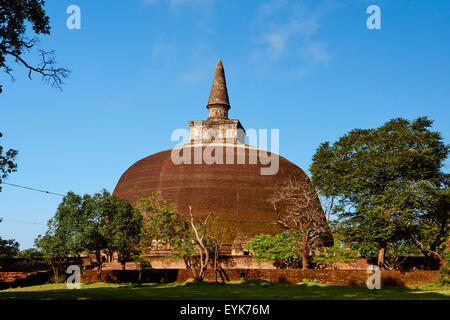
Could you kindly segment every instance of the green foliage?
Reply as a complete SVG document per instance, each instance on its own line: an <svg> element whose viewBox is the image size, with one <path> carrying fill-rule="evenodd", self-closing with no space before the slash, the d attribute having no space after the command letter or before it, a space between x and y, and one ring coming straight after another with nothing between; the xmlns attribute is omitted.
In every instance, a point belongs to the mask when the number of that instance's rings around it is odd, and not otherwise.
<svg viewBox="0 0 450 320"><path fill-rule="evenodd" d="M118 198L114 196L109 196L105 205L106 210L107 222L102 231L106 236L106 242L108 243L106 251L111 254L115 252L118 253L119 260L123 263L127 261L131 260L136 251L140 240L143 218L139 211L133 208L127 200Z"/></svg>
<svg viewBox="0 0 450 320"><path fill-rule="evenodd" d="M302 278L302 283L309 284L321 284L321 281L317 279L310 279L304 278L303 280Z"/></svg>
<svg viewBox="0 0 450 320"><path fill-rule="evenodd" d="M170 257L188 257L194 255L195 249L191 239L189 225L182 218L174 204L162 198L160 193L153 193L147 198L137 201L136 206L143 216L143 222L140 242L139 247L141 251L151 248L157 249L161 247L170 247L171 253Z"/></svg>
<svg viewBox="0 0 450 320"><path fill-rule="evenodd" d="M445 264L441 266L440 271L440 275L439 284L442 286L446 286L450 285L450 249L446 249L443 254L445 260Z"/></svg>
<svg viewBox="0 0 450 320"><path fill-rule="evenodd" d="M441 170L449 151L449 146L444 144L440 133L431 131L432 121L424 117L411 122L403 119L393 119L377 129L354 129L333 144L326 142L321 144L314 155L310 170L312 174L312 184L322 196L338 198L338 205L334 207L334 213L338 214L340 223L340 233L345 234L346 239L360 244L361 250L369 252L375 247L381 248L390 243L415 239L422 242L429 242L430 247L442 244L442 240L449 234L448 202L445 202L443 193L448 195L447 177Z"/></svg>
<svg viewBox="0 0 450 320"><path fill-rule="evenodd" d="M331 266L336 267L338 263L347 263L356 261L358 257L358 252L355 251L348 247L335 243L335 246L322 248L322 251L318 252L313 258L313 262L317 265L322 267L326 267Z"/></svg>
<svg viewBox="0 0 450 320"><path fill-rule="evenodd" d="M38 38L29 39L31 33L27 31L27 27L32 27L34 34L39 35L50 35L50 26L49 19L44 10L45 0L22 0L18 1L12 0L0 0L0 68L13 79L12 73L12 69L7 63L9 57L20 65L26 67L30 80L32 73L37 73L41 75L44 82L49 83L52 87L60 88L63 79L68 77L69 71L63 68L58 68L54 59L54 55L52 51L39 50L40 66L33 66L25 60L25 54L37 46ZM0 94L3 88L0 84Z"/></svg>
<svg viewBox="0 0 450 320"><path fill-rule="evenodd" d="M0 144L0 191L2 190L1 186L2 180L6 179L9 174L13 172L17 171L17 165L14 161L16 156L17 156L18 152L17 150L11 149L7 150L4 154L3 149L3 148ZM0 133L0 138L3 136L1 132Z"/></svg>
<svg viewBox="0 0 450 320"><path fill-rule="evenodd" d="M221 216L212 216L208 221L204 231L207 237L214 247L220 248L225 242L232 242L235 234L235 230L230 229Z"/></svg>
<svg viewBox="0 0 450 320"><path fill-rule="evenodd" d="M43 257L42 252L35 248L28 248L30 249L21 250L17 255L18 258L21 258L25 260L26 265L32 268L38 266L40 262L41 262Z"/></svg>
<svg viewBox="0 0 450 320"><path fill-rule="evenodd" d="M245 245L246 249L252 251L256 259L264 259L277 261L284 265L298 265L301 261L301 255L295 248L300 249L291 235L287 231L273 236L265 234L256 235ZM295 235L301 239L300 234Z"/></svg>
<svg viewBox="0 0 450 320"><path fill-rule="evenodd" d="M19 243L14 240L15 239L5 240L0 237L0 258L10 258L16 256L19 251ZM2 218L0 218L0 223L2 222Z"/></svg>
<svg viewBox="0 0 450 320"><path fill-rule="evenodd" d="M127 200L119 199L103 189L102 193L97 193L92 196L86 194L82 197L71 192L66 195L61 202L53 219L48 222L48 230L44 236L39 236L36 240L36 246L41 249L44 257L56 269L60 268L65 258L70 254L77 254L83 252L96 253L97 259L98 276L100 277L102 264L100 253L103 251L107 253L118 252L123 259L130 259L139 240L142 221L140 213L131 206Z"/></svg>
<svg viewBox="0 0 450 320"><path fill-rule="evenodd" d="M54 220L50 220L48 224L49 229L44 236L39 235L35 240L35 245L40 251L42 255L43 260L51 266L53 273L53 281L57 282L61 279L60 274L63 272L62 268L66 261L68 256L71 252L69 245L66 241L67 237L64 236L63 232L57 229L54 223Z"/></svg>
<svg viewBox="0 0 450 320"><path fill-rule="evenodd" d="M13 239L5 240L0 238L0 258L10 258L16 256L19 251L19 243L17 242Z"/></svg>

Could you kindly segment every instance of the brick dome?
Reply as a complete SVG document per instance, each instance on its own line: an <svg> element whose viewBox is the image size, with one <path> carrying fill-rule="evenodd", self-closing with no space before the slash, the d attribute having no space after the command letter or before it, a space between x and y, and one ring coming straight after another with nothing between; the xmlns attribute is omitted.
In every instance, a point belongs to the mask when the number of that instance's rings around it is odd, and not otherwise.
<svg viewBox="0 0 450 320"><path fill-rule="evenodd" d="M281 182L290 176L300 178L305 181L305 189L309 180L303 170L283 157L279 156L279 171L273 175L261 175L261 168L269 165L256 164L250 164L249 157L250 149L261 151L245 145L246 146L234 146L234 154L237 158L238 148L244 148L246 153L245 164L226 164L226 154L223 155L223 164L174 164L171 157L171 149L154 154L138 161L129 168L120 178L113 193L119 197L125 198L134 204L138 199L149 196L153 192L160 191L163 198L173 201L181 213L187 215L189 204L193 209L193 214L198 217L205 217L211 212L219 216L239 233L257 234L262 233L274 234L281 232L280 227L274 223L276 216L272 206L268 200L272 195L273 189ZM320 208L319 200L313 205ZM194 147L190 147L193 155ZM272 156L269 152L267 156Z"/></svg>
<svg viewBox="0 0 450 320"><path fill-rule="evenodd" d="M305 191L310 182L304 171L281 156L277 156L244 144L246 132L238 119L228 119L229 102L224 70L220 60L216 68L208 104L209 116L207 120L189 121L190 129L190 142L184 146L156 153L138 161L129 168L120 178L114 191L115 196L127 199L133 204L138 200L158 191L161 192L162 197L175 203L182 214L188 215L188 206L192 206L194 216L205 217L212 212L223 219L238 239L257 234L276 234L283 230L275 223L276 215L268 199L272 197L273 190L290 176L304 183ZM180 163L172 161L172 151L189 151L193 156L199 149L202 154L213 145L220 145L224 151L221 157L214 150L215 162L201 161L197 164L185 162ZM271 174L262 174L262 169L271 167L275 156L278 161L278 169ZM319 214L323 212L317 196L309 205ZM234 161L229 161L227 148L233 150ZM238 152L245 155L238 162ZM257 154L256 161L249 161L254 159L251 155Z"/></svg>

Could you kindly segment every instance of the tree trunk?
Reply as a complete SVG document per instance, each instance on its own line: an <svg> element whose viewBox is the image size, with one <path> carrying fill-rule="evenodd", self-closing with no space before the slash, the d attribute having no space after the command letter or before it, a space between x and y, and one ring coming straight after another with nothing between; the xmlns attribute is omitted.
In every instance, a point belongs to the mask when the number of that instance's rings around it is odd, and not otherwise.
<svg viewBox="0 0 450 320"><path fill-rule="evenodd" d="M385 258L386 248L387 244L386 241L382 240L380 242L379 240L378 258L378 267L379 265L380 269L383 269L385 264Z"/></svg>
<svg viewBox="0 0 450 320"><path fill-rule="evenodd" d="M435 251L428 249L419 241L416 238L415 241L416 243L424 254L430 256L438 261L440 266L445 265L446 262L444 258L439 254ZM447 243L450 244L450 241Z"/></svg>
<svg viewBox="0 0 450 320"><path fill-rule="evenodd" d="M101 253L100 251L96 251L97 267L97 282L101 282L102 270L102 260Z"/></svg>
<svg viewBox="0 0 450 320"><path fill-rule="evenodd" d="M53 271L54 279L55 282L58 282L59 278L58 280L59 276L58 267L53 264L51 264L51 267Z"/></svg>
<svg viewBox="0 0 450 320"><path fill-rule="evenodd" d="M215 277L215 281L218 282L217 269L217 261L218 249L216 246L214 254L214 263Z"/></svg>
<svg viewBox="0 0 450 320"><path fill-rule="evenodd" d="M204 256L204 262L203 260L202 265L200 279L198 280L203 281L204 278L206 274L207 268L210 258L209 253L206 247L203 244Z"/></svg>
<svg viewBox="0 0 450 320"><path fill-rule="evenodd" d="M308 269L308 245L306 241L303 241L302 252L302 270L304 270Z"/></svg>

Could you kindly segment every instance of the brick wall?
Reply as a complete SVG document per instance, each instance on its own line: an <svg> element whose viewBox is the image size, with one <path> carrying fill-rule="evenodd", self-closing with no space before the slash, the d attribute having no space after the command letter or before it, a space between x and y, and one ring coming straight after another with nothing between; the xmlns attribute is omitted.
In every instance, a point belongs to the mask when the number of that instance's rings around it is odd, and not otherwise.
<svg viewBox="0 0 450 320"><path fill-rule="evenodd" d="M366 271L358 270L325 270L277 269L226 269L218 280L232 281L257 279L266 280L279 283L301 283L303 279L318 280L322 283L341 285L366 285L366 281L369 275ZM439 276L439 271L417 271L405 272L386 270L381 271L382 286L414 286L432 282L438 280ZM192 271L185 269L151 269L143 273L142 282L155 282L160 283L181 282L193 279ZM102 274L102 281L117 282L132 282L137 281L138 275L138 270L105 270ZM81 282L96 282L96 270L85 270L82 274ZM215 280L215 273L211 270L207 270L206 280Z"/></svg>
<svg viewBox="0 0 450 320"><path fill-rule="evenodd" d="M0 272L0 289L15 287L20 287L36 285L43 284L49 281L49 273L46 271L35 271L31 272Z"/></svg>

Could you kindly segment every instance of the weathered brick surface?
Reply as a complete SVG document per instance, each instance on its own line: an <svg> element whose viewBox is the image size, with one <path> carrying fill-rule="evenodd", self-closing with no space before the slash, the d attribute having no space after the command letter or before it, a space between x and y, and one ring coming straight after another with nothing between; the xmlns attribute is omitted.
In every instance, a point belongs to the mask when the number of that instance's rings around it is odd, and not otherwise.
<svg viewBox="0 0 450 320"><path fill-rule="evenodd" d="M45 283L49 281L49 273L46 271L35 271L31 272L0 272L0 289L22 286L28 286L41 284Z"/></svg>
<svg viewBox="0 0 450 320"><path fill-rule="evenodd" d="M328 270L274 269L259 270L255 269L230 269L224 271L219 278L228 281L259 279L280 283L300 283L303 279L314 280L318 280L322 283L340 285L365 285L369 275L366 271L358 270ZM439 271L413 271L409 272L391 271L386 270L381 272L381 276L382 286L407 286L424 284L436 281L439 277ZM158 282L162 283L177 282L182 282L193 278L192 271L184 269L154 269L144 272L142 280L145 282ZM102 275L102 281L119 282L132 282L137 280L138 274L138 270L105 270ZM96 282L96 270L85 270L81 278L82 282ZM207 270L206 280L215 280L215 273L211 270Z"/></svg>

